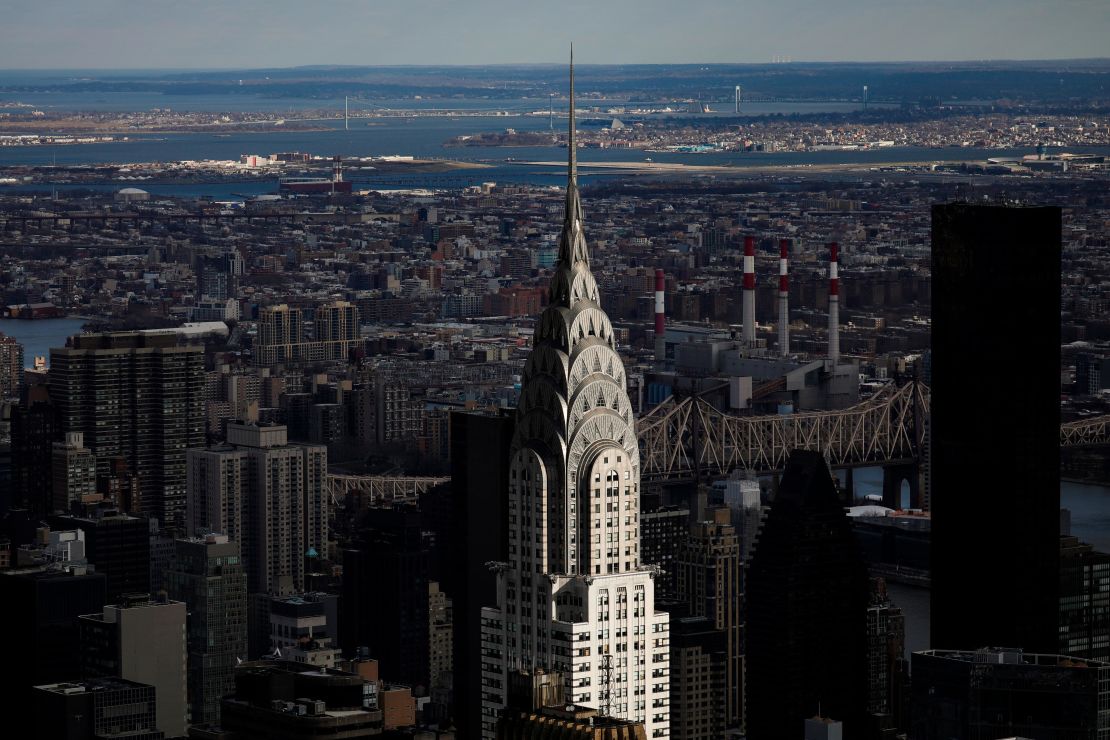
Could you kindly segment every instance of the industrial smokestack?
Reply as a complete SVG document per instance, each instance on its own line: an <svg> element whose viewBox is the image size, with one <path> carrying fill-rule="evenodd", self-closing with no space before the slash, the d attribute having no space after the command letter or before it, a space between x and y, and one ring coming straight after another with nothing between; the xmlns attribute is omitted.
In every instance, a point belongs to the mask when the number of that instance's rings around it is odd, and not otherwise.
<svg viewBox="0 0 1110 740"><path fill-rule="evenodd" d="M788 293L788 258L789 240L781 238L780 243L779 284L779 315L778 340L780 356L785 357L789 355L789 316Z"/></svg>
<svg viewBox="0 0 1110 740"><path fill-rule="evenodd" d="M665 362L665 318L664 314L665 306L665 278L663 269L657 268L655 272L655 323L654 327L655 347L655 363L661 368Z"/></svg>
<svg viewBox="0 0 1110 740"><path fill-rule="evenodd" d="M839 286L838 275L838 245L835 241L829 244L830 253L829 276L829 340L828 357L835 364L839 359Z"/></svg>
<svg viewBox="0 0 1110 740"><path fill-rule="evenodd" d="M743 306L742 322L742 340L745 347L753 347L755 343L755 281L754 258L754 237L747 236L744 243Z"/></svg>

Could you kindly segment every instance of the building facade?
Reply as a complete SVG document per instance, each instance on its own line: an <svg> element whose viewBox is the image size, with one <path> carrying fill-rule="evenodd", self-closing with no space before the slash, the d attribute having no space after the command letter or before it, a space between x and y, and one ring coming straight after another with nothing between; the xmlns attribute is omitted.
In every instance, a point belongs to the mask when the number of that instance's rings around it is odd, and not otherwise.
<svg viewBox="0 0 1110 740"><path fill-rule="evenodd" d="M1110 662L1110 554L1101 552L1071 536L1060 537L1060 615L1059 650L1062 654L1106 662Z"/></svg>
<svg viewBox="0 0 1110 740"><path fill-rule="evenodd" d="M1061 210L1057 207L1017 207L952 203L932 206L933 275L930 432L932 549L931 646L944 649L972 650L985 645L1002 645L1047 654L1057 650L1059 637L1059 497ZM969 375L987 372L1006 356L1020 356L1020 374L996 374L988 381L972 383Z"/></svg>
<svg viewBox="0 0 1110 740"><path fill-rule="evenodd" d="M229 424L226 445L188 451L188 499L187 532L191 537L216 530L239 542L247 571L249 592L288 595L303 591L306 553L326 551L328 536L326 483L327 469L327 448L315 445L288 444L287 427L274 424Z"/></svg>
<svg viewBox="0 0 1110 740"><path fill-rule="evenodd" d="M144 594L104 606L101 613L82 615L78 620L81 642L80 663L87 677L117 677L154 686L156 699L157 728L171 738L183 737L187 731L186 644L186 608L185 603L165 600L152 601Z"/></svg>
<svg viewBox="0 0 1110 740"><path fill-rule="evenodd" d="M590 267L577 182L572 68L568 189L558 262L550 289L550 300L536 328L533 348L525 366L511 455L508 514L509 560L497 566L498 605L483 609L483 737L495 738L498 717L505 704L510 671L546 669L564 673L567 702L597 709L603 715L644 723L648 738L669 736L669 615L655 610L654 569L641 565L639 507L639 453L631 407L625 388L625 370Z"/></svg>
<svg viewBox="0 0 1110 740"><path fill-rule="evenodd" d="M50 397L57 410L57 420L60 433L82 432L84 444L96 455L98 475L109 476L111 458L121 455L140 481L142 512L158 519L164 526L181 526L185 508L185 450L204 444L204 386L203 347L178 345L173 333L146 334L131 332L125 333L79 335L71 338L70 347L51 349Z"/></svg>
<svg viewBox="0 0 1110 740"><path fill-rule="evenodd" d="M234 691L233 671L237 661L247 658L246 615L246 577L238 544L219 534L210 534L200 538L176 541L173 563L165 574L166 588L170 598L185 603L188 610L187 632L189 717L192 724L219 724L220 699Z"/></svg>
<svg viewBox="0 0 1110 740"><path fill-rule="evenodd" d="M741 596L742 567L740 543L732 523L729 508L718 508L713 511L713 520L693 523L689 536L679 549L676 560L678 598L692 617L705 617L714 628L724 633L726 664L722 706L726 726L739 727L743 720L743 662Z"/></svg>
<svg viewBox="0 0 1110 740"><path fill-rule="evenodd" d="M1102 740L1110 734L1110 664L1055 654L1034 654L1016 650L984 649L969 651L929 650L912 654L912 726L910 736L916 740L933 740L1017 737L1042 738L1084 738Z"/></svg>
<svg viewBox="0 0 1110 740"><path fill-rule="evenodd" d="M844 722L846 733L863 733L867 702L867 612L869 601L869 576L828 466L820 452L795 450L788 459L780 487L766 516L746 572L745 585L746 624L746 730L751 738L786 738L800 732L804 720L818 714Z"/></svg>

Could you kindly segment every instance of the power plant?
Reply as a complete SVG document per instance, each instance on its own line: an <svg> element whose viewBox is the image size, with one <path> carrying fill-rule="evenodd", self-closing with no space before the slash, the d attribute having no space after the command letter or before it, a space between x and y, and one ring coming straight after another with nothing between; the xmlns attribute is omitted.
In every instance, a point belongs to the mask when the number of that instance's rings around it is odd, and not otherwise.
<svg viewBox="0 0 1110 740"><path fill-rule="evenodd" d="M721 409L757 413L792 413L799 410L842 409L859 402L859 369L857 360L844 361L840 356L839 323L839 244L829 242L827 347L824 356L790 352L789 273L791 239L779 239L777 302L777 319L774 333L758 334L757 306L756 241L751 235L744 238L741 325L725 329L699 324L665 324L664 271L656 269L653 369L646 374L647 405L658 404L671 395L696 395ZM777 338L777 346L769 346Z"/></svg>

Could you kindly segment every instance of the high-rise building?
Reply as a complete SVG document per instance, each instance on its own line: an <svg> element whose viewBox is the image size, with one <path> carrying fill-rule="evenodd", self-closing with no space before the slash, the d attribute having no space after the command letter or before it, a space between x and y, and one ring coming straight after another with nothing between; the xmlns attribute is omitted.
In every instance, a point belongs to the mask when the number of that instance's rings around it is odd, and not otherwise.
<svg viewBox="0 0 1110 740"><path fill-rule="evenodd" d="M24 371L24 348L15 338L0 333L0 399L19 397Z"/></svg>
<svg viewBox="0 0 1110 740"><path fill-rule="evenodd" d="M53 510L52 477L53 447L57 427L54 407L49 402L40 400L12 407L11 412L12 478L10 504L12 508L25 508L35 516L41 518Z"/></svg>
<svg viewBox="0 0 1110 740"><path fill-rule="evenodd" d="M149 593L151 589L150 578L150 525L147 519L123 514L113 509L93 509L89 516L56 516L48 519L53 528L67 530L79 529L84 531L86 560L95 566L96 570L106 576L106 596L109 601L120 599L126 594Z"/></svg>
<svg viewBox="0 0 1110 740"><path fill-rule="evenodd" d="M216 255L199 257L196 270L198 299L206 297L215 300L226 301L237 296L239 278L246 271L243 257L236 250L228 250Z"/></svg>
<svg viewBox="0 0 1110 740"><path fill-rule="evenodd" d="M360 335L358 309L355 305L344 301L335 301L315 308L314 337L306 340L304 329L304 317L301 309L283 304L262 308L258 323L258 337L252 349L252 361L255 366L268 367L279 364L297 365L315 362L346 359L350 351L359 347L362 342Z"/></svg>
<svg viewBox="0 0 1110 740"><path fill-rule="evenodd" d="M912 654L912 726L910 736L916 740L946 740L950 738L1103 738L1110 733L1110 664L1055 654L1026 653L1020 650L986 648L972 651L928 650Z"/></svg>
<svg viewBox="0 0 1110 740"><path fill-rule="evenodd" d="M829 468L819 452L795 450L788 459L780 487L767 513L746 572L745 587L746 621L746 726L750 738L793 737L802 731L803 721L821 711L826 716L844 722L847 733L862 732L867 699L867 610L869 602L869 577Z"/></svg>
<svg viewBox="0 0 1110 740"><path fill-rule="evenodd" d="M157 729L155 689L149 685L114 677L102 677L76 681L35 686L33 694L33 729L25 737L34 740L143 740L163 740L165 734Z"/></svg>
<svg viewBox="0 0 1110 740"><path fill-rule="evenodd" d="M142 512L156 518L166 527L182 526L185 506L185 449L204 444L204 390L203 347L178 345L174 333L128 333L78 335L70 338L70 347L51 349L50 398L56 408L59 433L82 432L84 444L96 455L98 474L108 476L111 458L121 455L140 480Z"/></svg>
<svg viewBox="0 0 1110 740"><path fill-rule="evenodd" d="M655 608L654 569L641 564L639 452L631 406L625 388L625 370L590 267L577 179L572 65L569 128L569 172L564 221L559 239L559 257L551 284L549 302L536 327L532 351L525 365L511 454L508 519L509 559L497 566L498 605L483 608L483 737L495 737L497 717L506 703L510 672L543 669L564 673L567 701L596 709L603 715L643 723L649 737L669 736L669 617Z"/></svg>
<svg viewBox="0 0 1110 740"><path fill-rule="evenodd" d="M184 603L165 600L152 601L144 594L128 597L115 604L104 605L102 612L83 615L78 618L81 641L80 652L72 657L80 661L85 677L117 677L153 686L156 693L157 728L171 738L184 737L187 728L186 633L186 608Z"/></svg>
<svg viewBox="0 0 1110 740"><path fill-rule="evenodd" d="M286 428L280 424L229 424L226 444L188 451L188 515L185 523L190 537L217 530L238 542L247 568L249 593L288 595L304 591L305 559L312 552L326 552L328 537L326 477L327 471L327 448L317 445L288 444Z"/></svg>
<svg viewBox="0 0 1110 740"><path fill-rule="evenodd" d="M432 580L429 584L429 679L431 686L450 685L450 674L452 670L452 653L453 611L451 599L439 588L439 583Z"/></svg>
<svg viewBox="0 0 1110 740"><path fill-rule="evenodd" d="M739 727L743 720L743 664L741 598L742 565L740 544L731 520L729 508L719 508L712 511L713 520L693 523L685 542L681 545L675 558L678 600L682 602L690 616L707 618L714 628L723 632L726 654L724 695L715 699L721 703L726 726Z"/></svg>
<svg viewBox="0 0 1110 740"><path fill-rule="evenodd" d="M429 579L430 547L425 538L420 513L414 508L368 509L364 524L351 548L343 554L344 624L347 635L343 646L349 650L364 646L369 647L369 656L378 659L383 677L413 686L429 687Z"/></svg>
<svg viewBox="0 0 1110 740"><path fill-rule="evenodd" d="M238 545L221 534L209 534L201 538L175 541L175 558L165 574L166 590L170 598L185 603L188 612L187 625L188 674L187 689L190 723L195 724L219 724L221 698L234 692L233 670L237 661L247 659L246 612L246 577Z"/></svg>
<svg viewBox="0 0 1110 740"><path fill-rule="evenodd" d="M451 479L447 522L440 526L449 539L440 542L451 554L448 568L444 568L442 586L452 598L454 608L453 663L456 724L467 737L478 738L481 732L482 683L481 666L486 648L481 641L481 606L496 602L495 580L490 578L487 563L507 561L508 557L508 503L510 451L516 420L510 415L491 416L473 413L452 412L450 416L451 436Z"/></svg>
<svg viewBox="0 0 1110 740"><path fill-rule="evenodd" d="M670 684L671 740L698 740L721 737L727 728L724 698L727 694L726 677L729 659L725 631L717 628L713 620L702 617L679 617L672 611L670 631Z"/></svg>
<svg viewBox="0 0 1110 740"><path fill-rule="evenodd" d="M644 564L656 566L659 570L656 580L656 596L659 601L674 598L677 592L678 575L675 560L681 546L689 536L690 513L688 509L672 506L661 506L641 513L640 522L641 560Z"/></svg>
<svg viewBox="0 0 1110 740"><path fill-rule="evenodd" d="M942 649L972 650L985 645L1000 645L1048 654L1057 650L1059 638L1059 494L1061 209L948 203L932 206L932 375L930 419L931 449L931 646ZM1021 373L988 373L1004 357L1020 357ZM988 380L969 385L969 373Z"/></svg>
<svg viewBox="0 0 1110 740"><path fill-rule="evenodd" d="M905 622L902 610L891 601L887 593L885 582L881 579L872 579L871 600L867 613L868 647L868 692L867 709L869 714L889 717L897 726L904 720L906 675L908 666L904 657L905 641Z"/></svg>
<svg viewBox="0 0 1110 740"><path fill-rule="evenodd" d="M49 566L0 571L0 602L9 606L0 610L0 629L5 634L13 636L6 648L6 659L22 668L14 678L12 701L28 702L32 686L79 679L82 674L78 616L102 608L105 602L105 575L94 572L84 564L54 564Z"/></svg>
<svg viewBox="0 0 1110 740"><path fill-rule="evenodd" d="M83 503L91 503L98 499L96 472L96 460L91 450L84 446L82 432L68 432L63 442L54 442L52 448L52 485L53 511L62 512L70 512Z"/></svg>
<svg viewBox="0 0 1110 740"><path fill-rule="evenodd" d="M1110 554L1101 552L1071 536L1062 536L1060 540L1060 618L1059 650L1061 654L1110 663Z"/></svg>

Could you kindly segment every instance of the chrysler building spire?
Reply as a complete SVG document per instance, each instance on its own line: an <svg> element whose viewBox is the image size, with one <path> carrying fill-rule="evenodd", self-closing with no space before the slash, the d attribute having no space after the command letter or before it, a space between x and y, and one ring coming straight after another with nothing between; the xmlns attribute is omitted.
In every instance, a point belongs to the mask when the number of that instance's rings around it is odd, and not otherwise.
<svg viewBox="0 0 1110 740"><path fill-rule="evenodd" d="M510 456L508 503L508 561L497 564L498 604L482 608L483 632L483 738L495 738L497 713L504 707L510 671L544 669L563 674L568 701L601 709L615 717L643 721L650 738L669 736L668 615L655 609L653 569L642 564L640 549L640 460L632 408L626 390L626 376L610 320L601 307L597 284L590 268L577 180L572 50L566 206L549 301L535 327L532 349L524 367Z"/></svg>

